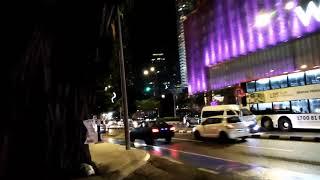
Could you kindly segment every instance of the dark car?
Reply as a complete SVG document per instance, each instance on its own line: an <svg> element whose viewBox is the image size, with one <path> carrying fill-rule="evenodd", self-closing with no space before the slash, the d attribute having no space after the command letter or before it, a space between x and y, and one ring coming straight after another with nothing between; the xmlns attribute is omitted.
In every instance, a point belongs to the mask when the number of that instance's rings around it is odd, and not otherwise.
<svg viewBox="0 0 320 180"><path fill-rule="evenodd" d="M166 123L162 121L144 121L139 123L138 127L134 128L130 131L130 141L134 143L135 139L140 139L144 140L147 145L151 145L154 144L154 140L157 139L163 138L167 141L166 142L170 143L172 138L174 135L175 127Z"/></svg>

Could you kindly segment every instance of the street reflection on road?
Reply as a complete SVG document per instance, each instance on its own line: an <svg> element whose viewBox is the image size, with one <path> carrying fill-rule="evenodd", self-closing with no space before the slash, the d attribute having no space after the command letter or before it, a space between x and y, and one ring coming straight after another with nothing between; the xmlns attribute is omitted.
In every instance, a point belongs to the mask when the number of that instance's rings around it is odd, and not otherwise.
<svg viewBox="0 0 320 180"><path fill-rule="evenodd" d="M320 179L320 176L311 174L307 174L269 167L265 167L253 164L246 164L231 160L197 153L184 151L178 141L171 144L168 144L163 141L157 141L155 145L146 145L142 140L136 140L135 143L132 143L132 147L139 149L142 149L147 151L152 155L172 158L173 159L193 166L199 168L205 168L222 174L225 173L229 173L250 179L261 179L280 180L284 179L288 180L295 179ZM108 138L106 142L124 145L125 143L123 139L116 139ZM237 147L237 143L232 144L224 144L218 146L221 148L225 148L233 145ZM206 142L198 145L208 145L212 144L212 142Z"/></svg>

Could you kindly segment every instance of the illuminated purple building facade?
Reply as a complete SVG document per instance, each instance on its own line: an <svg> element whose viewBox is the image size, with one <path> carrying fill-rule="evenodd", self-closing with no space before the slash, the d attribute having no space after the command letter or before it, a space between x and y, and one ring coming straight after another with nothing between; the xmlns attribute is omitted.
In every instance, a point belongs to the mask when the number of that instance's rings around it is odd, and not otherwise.
<svg viewBox="0 0 320 180"><path fill-rule="evenodd" d="M208 0L203 2L195 13L189 15L186 21L184 21L185 30L189 93L194 94L211 90L215 90L256 79L278 75L288 72L296 71L302 65L306 65L312 67L320 65L320 37L319 33L320 27L320 0L291 0Z"/></svg>

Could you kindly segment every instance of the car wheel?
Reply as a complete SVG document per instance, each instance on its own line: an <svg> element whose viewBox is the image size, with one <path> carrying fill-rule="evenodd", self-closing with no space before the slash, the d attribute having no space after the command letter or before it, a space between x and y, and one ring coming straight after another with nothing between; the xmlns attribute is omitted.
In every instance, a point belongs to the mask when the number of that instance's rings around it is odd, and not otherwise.
<svg viewBox="0 0 320 180"><path fill-rule="evenodd" d="M227 134L227 133L222 131L221 133L220 131L219 137L219 141L222 142L227 142L229 139L228 135Z"/></svg>
<svg viewBox="0 0 320 180"><path fill-rule="evenodd" d="M201 140L202 138L199 132L200 131L195 131L194 134L194 138L197 140Z"/></svg>
<svg viewBox="0 0 320 180"><path fill-rule="evenodd" d="M289 119L286 117L281 117L278 122L278 125L281 131L290 131L292 128L292 124L290 120L291 119Z"/></svg>
<svg viewBox="0 0 320 180"><path fill-rule="evenodd" d="M264 117L263 119L262 117L261 126L262 127L266 130L269 131L273 129L273 124L272 120L268 117Z"/></svg>
<svg viewBox="0 0 320 180"><path fill-rule="evenodd" d="M152 138L147 138L144 140L147 145L153 145L154 143L154 139Z"/></svg>
<svg viewBox="0 0 320 180"><path fill-rule="evenodd" d="M171 143L172 139L171 137L169 137L165 138L165 139L167 143Z"/></svg>

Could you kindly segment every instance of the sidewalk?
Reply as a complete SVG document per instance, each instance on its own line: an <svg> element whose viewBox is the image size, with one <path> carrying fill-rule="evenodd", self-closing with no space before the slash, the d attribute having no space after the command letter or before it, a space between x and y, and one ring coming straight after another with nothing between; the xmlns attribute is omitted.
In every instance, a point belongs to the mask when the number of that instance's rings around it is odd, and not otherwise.
<svg viewBox="0 0 320 180"><path fill-rule="evenodd" d="M126 150L124 146L108 143L100 143L96 144L90 144L89 146L91 154L92 159L96 164L99 171L97 176L86 177L77 179L78 180L104 180L106 179L111 180L115 180L122 179L126 177L141 167L146 164L150 157L150 156L146 151L140 150L133 148L130 150Z"/></svg>

